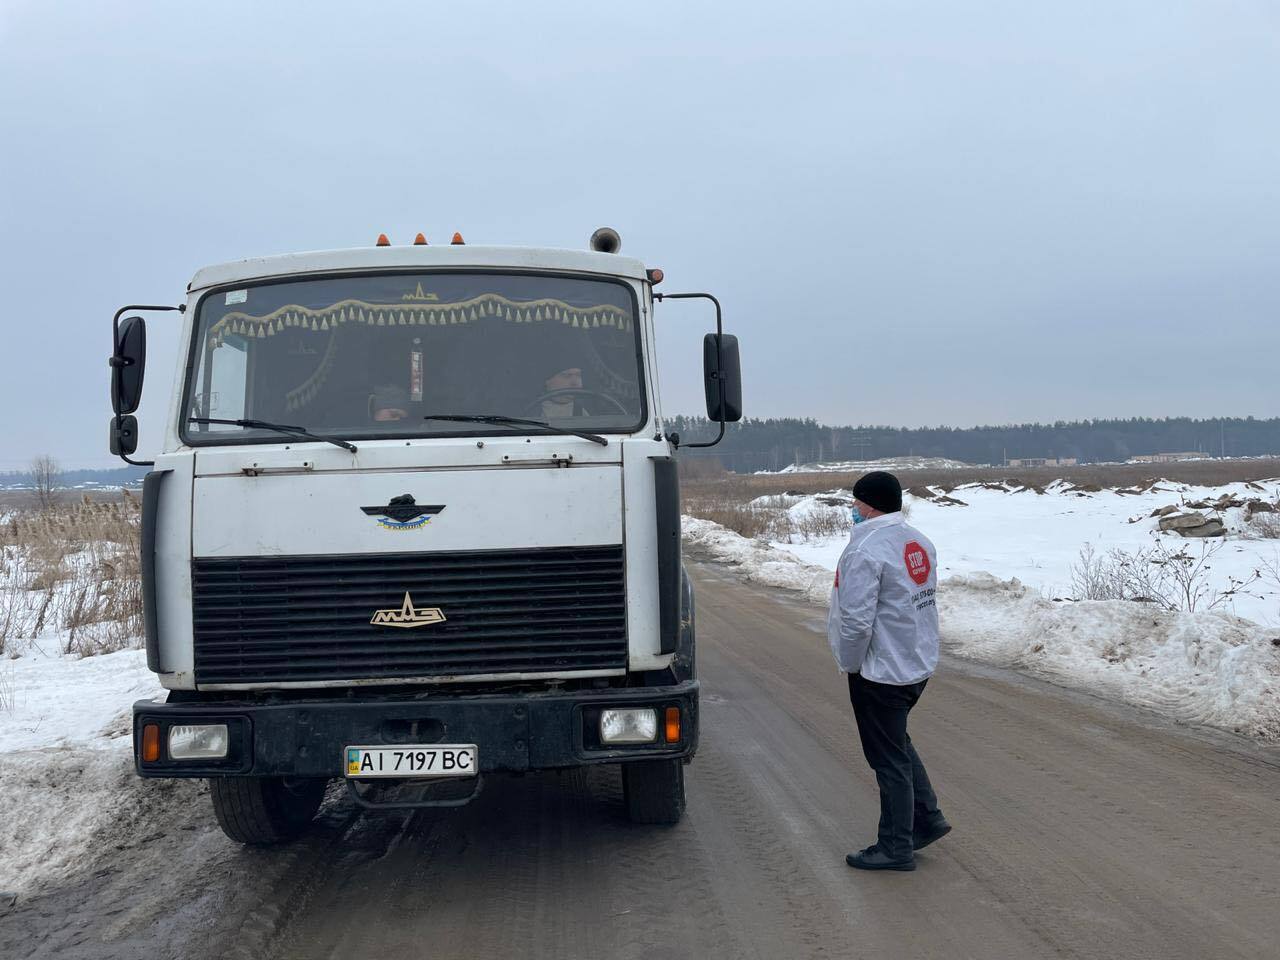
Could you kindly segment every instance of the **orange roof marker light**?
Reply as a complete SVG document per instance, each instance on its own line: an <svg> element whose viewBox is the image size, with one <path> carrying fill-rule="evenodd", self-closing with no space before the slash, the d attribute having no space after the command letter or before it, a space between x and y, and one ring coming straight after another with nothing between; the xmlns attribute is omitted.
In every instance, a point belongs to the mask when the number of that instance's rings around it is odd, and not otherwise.
<svg viewBox="0 0 1280 960"><path fill-rule="evenodd" d="M416 236L413 242L414 245L428 245L428 242L425 237L423 233L419 232Z"/></svg>
<svg viewBox="0 0 1280 960"><path fill-rule="evenodd" d="M381 247L386 247L391 245L386 233L380 233L376 242L376 246Z"/></svg>
<svg viewBox="0 0 1280 960"><path fill-rule="evenodd" d="M658 268L653 268L646 271L651 284L655 286L661 283L664 278L664 273L662 269Z"/></svg>
<svg viewBox="0 0 1280 960"><path fill-rule="evenodd" d="M451 245L464 245L465 242L460 232L454 232L451 242Z"/></svg>

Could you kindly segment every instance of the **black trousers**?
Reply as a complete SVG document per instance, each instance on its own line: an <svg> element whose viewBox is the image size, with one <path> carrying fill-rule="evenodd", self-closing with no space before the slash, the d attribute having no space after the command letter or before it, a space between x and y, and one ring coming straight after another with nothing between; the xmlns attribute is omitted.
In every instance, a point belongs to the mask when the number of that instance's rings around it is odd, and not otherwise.
<svg viewBox="0 0 1280 960"><path fill-rule="evenodd" d="M912 858L912 832L925 828L941 816L936 797L925 769L907 733L907 715L924 690L927 680L904 686L887 685L867 680L859 674L848 674L850 696L865 758L876 775L880 793L881 810L878 832L878 845L892 859Z"/></svg>

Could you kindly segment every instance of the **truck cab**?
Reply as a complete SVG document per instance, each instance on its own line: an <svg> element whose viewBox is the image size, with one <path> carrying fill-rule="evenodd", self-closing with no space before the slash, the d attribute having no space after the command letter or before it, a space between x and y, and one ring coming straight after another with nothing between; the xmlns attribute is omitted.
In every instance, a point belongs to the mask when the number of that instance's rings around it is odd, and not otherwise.
<svg viewBox="0 0 1280 960"><path fill-rule="evenodd" d="M341 779L356 802L369 807L454 805L468 801L490 775L595 764L621 764L628 813L636 822L675 823L685 807L683 768L696 754L699 722L692 590L680 562L678 439L664 428L655 367L654 307L661 273L618 253L617 234L602 229L584 251L416 243L251 259L199 270L179 307L123 307L113 324L112 452L150 467L143 486L142 549L146 656L168 696L134 705L135 761L141 777L208 777L216 816L229 837L247 843L276 843L305 831L332 779ZM152 462L133 460L145 354L145 320L125 312L178 311L185 330L160 452ZM736 340L720 331L719 303L716 332L703 342L709 416L723 424L741 417Z"/></svg>

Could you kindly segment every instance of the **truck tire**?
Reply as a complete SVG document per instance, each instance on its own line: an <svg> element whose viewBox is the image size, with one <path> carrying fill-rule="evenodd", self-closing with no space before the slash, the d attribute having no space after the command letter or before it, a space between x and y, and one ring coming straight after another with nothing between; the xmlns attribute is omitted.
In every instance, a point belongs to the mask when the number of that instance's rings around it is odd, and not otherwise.
<svg viewBox="0 0 1280 960"><path fill-rule="evenodd" d="M209 779L210 793L216 818L224 833L232 840L249 845L269 845L296 838L304 832L318 811L324 796L327 783L326 779L290 779L275 777L220 777Z"/></svg>
<svg viewBox="0 0 1280 960"><path fill-rule="evenodd" d="M676 824L681 820L685 807L684 762L679 759L628 762L622 765L624 794L630 822L643 824Z"/></svg>

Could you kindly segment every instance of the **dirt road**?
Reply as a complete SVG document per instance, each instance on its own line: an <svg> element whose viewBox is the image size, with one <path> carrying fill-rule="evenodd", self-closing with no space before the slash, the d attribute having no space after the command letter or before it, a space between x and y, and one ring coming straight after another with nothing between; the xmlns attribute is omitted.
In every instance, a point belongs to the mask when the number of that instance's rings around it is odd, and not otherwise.
<svg viewBox="0 0 1280 960"><path fill-rule="evenodd" d="M860 760L844 686L828 655L820 610L740 583L716 567L697 570L700 673L704 682L702 748L689 772L689 814L676 829L640 828L625 822L615 770L494 780L473 804L460 810L363 817L335 791L311 839L281 851L242 850L222 839L196 786L153 814L150 835L119 837L78 883L25 901L0 919L0 957L280 957L805 958L809 957L1014 958L1053 957L1198 958L1275 957L1280 935L1280 753L1219 734L1175 729L1135 713L1012 675L945 661L913 717L913 734L956 832L920 855L915 874L867 875L846 868L843 854L872 841L878 809L873 779Z"/></svg>

